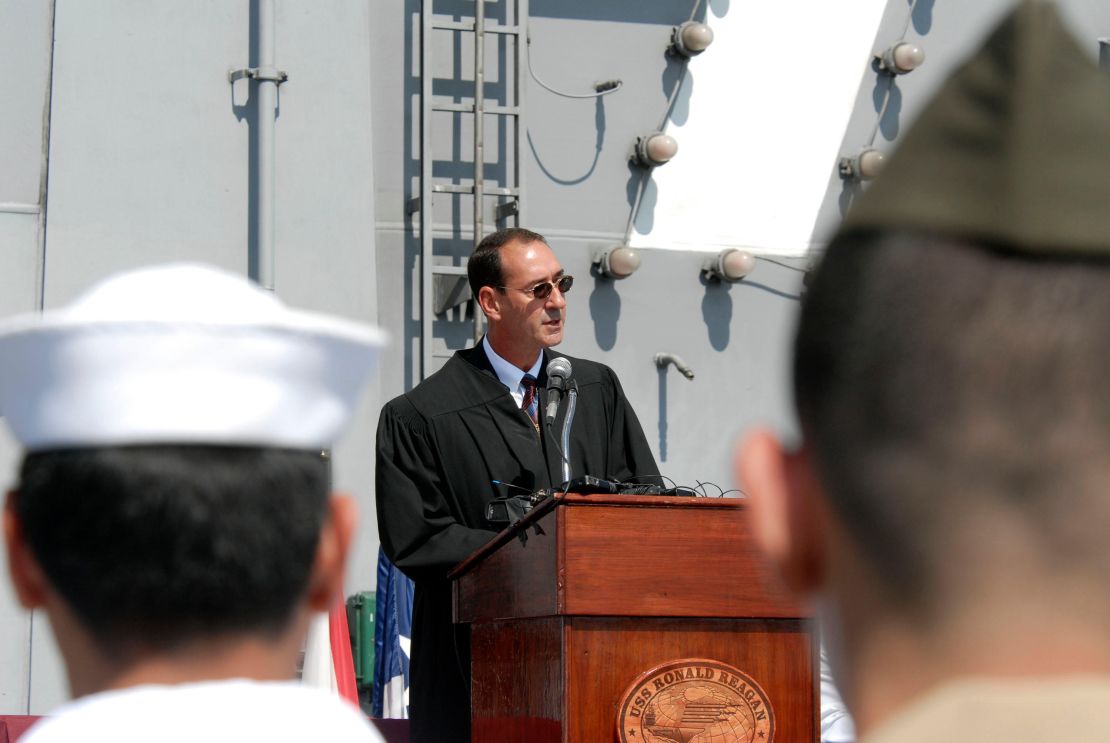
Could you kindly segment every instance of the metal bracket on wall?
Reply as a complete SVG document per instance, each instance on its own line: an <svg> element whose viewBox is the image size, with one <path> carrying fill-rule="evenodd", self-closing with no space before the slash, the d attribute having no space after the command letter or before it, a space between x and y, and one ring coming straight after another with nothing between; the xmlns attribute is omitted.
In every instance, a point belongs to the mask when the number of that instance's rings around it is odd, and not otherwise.
<svg viewBox="0 0 1110 743"><path fill-rule="evenodd" d="M228 74L229 83L233 84L240 79L255 79L261 81L271 81L280 84L286 82L289 78L287 72L270 67L260 67L256 68L246 68L235 70L230 70Z"/></svg>
<svg viewBox="0 0 1110 743"><path fill-rule="evenodd" d="M472 294L466 275L448 275L437 273L433 278L433 310L436 315L442 315L448 310L465 303L471 299Z"/></svg>
<svg viewBox="0 0 1110 743"><path fill-rule="evenodd" d="M271 82L275 84L275 89L283 83L287 81L289 77L287 72L271 67L258 67L254 68L245 68L228 71L228 79L229 83L232 87L232 95L235 96L235 83L241 80L255 80L261 83Z"/></svg>
<svg viewBox="0 0 1110 743"><path fill-rule="evenodd" d="M495 220L499 222L511 217L517 216L520 212L520 206L518 198L511 201L497 205L495 209Z"/></svg>

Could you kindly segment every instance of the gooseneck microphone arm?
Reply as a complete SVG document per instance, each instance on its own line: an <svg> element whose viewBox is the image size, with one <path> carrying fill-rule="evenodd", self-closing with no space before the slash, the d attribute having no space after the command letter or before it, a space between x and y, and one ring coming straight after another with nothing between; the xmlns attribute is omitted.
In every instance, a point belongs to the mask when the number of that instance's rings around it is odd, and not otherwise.
<svg viewBox="0 0 1110 743"><path fill-rule="evenodd" d="M564 420L561 435L561 452L563 459L562 469L563 483L569 483L571 479L571 467L569 458L570 450L570 435L576 408L578 392L575 380L569 380L567 384L567 411Z"/></svg>
<svg viewBox="0 0 1110 743"><path fill-rule="evenodd" d="M570 429L576 405L577 387L571 378L572 366L569 360L564 357L555 357L546 366L547 386L546 406L544 420L544 427L551 435L554 444L553 426L563 392L568 392L568 405L562 432L562 442L559 452L562 459L562 471L565 483L570 481L570 467L568 450Z"/></svg>

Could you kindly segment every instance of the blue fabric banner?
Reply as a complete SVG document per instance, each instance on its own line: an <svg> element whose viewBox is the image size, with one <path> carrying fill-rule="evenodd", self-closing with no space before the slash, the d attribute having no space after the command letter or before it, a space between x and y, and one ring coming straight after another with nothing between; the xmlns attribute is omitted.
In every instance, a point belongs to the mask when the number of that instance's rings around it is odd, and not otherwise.
<svg viewBox="0 0 1110 743"><path fill-rule="evenodd" d="M377 575L375 634L375 657L374 680L371 701L371 716L381 718L407 718L409 693L409 660L412 629L413 583L394 566L379 548Z"/></svg>

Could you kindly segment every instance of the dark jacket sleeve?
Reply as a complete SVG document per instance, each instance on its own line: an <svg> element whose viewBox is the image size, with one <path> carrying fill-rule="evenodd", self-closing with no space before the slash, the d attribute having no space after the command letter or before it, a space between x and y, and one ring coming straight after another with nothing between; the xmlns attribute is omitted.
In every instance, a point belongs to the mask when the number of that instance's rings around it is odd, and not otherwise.
<svg viewBox="0 0 1110 743"><path fill-rule="evenodd" d="M612 428L610 433L608 470L610 477L619 481L631 481L646 483L662 484L658 467L639 421L631 405L625 396L623 389L616 375L611 369L607 369L608 380L612 387L613 412L611 419Z"/></svg>
<svg viewBox="0 0 1110 743"><path fill-rule="evenodd" d="M376 467L376 496L379 538L384 551L391 561L413 580L442 579L452 567L495 536L495 531L464 526L451 512L444 491L448 486L432 433L424 420L406 399L400 397L383 408L378 427Z"/></svg>

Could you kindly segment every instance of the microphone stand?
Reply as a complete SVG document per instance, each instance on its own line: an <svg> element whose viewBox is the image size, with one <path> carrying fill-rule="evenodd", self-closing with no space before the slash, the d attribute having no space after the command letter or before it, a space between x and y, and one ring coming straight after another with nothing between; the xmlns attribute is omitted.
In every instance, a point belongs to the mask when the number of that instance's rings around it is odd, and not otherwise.
<svg viewBox="0 0 1110 743"><path fill-rule="evenodd" d="M576 404L578 393L575 379L569 379L566 386L567 407L561 434L561 452L563 456L562 471L564 485L571 481L571 469L569 455L570 434L576 409Z"/></svg>

